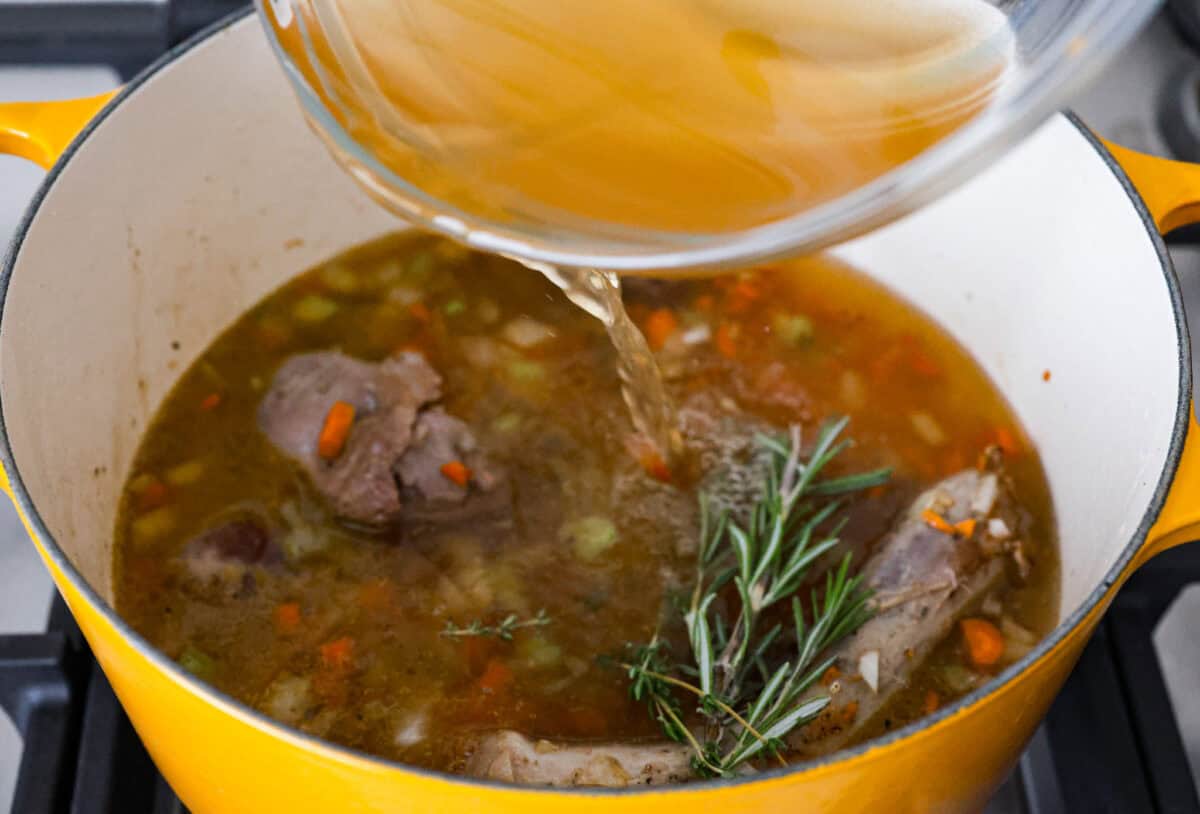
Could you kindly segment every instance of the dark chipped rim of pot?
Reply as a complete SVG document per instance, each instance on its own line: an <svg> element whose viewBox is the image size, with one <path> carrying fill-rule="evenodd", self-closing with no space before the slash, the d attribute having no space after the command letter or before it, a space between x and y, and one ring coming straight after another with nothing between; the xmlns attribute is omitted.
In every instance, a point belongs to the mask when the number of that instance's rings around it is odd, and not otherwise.
<svg viewBox="0 0 1200 814"><path fill-rule="evenodd" d="M337 759L353 761L454 784L536 794L602 796L637 794L680 795L771 780L845 762L890 746L961 713L1006 685L1009 681L1061 644L1114 586L1142 546L1146 535L1158 516L1175 475L1188 427L1191 387L1191 353L1186 319L1176 273L1163 241L1143 201L1119 165L1089 130L1073 115L1068 118L1116 176L1139 215L1158 256L1175 319L1179 374L1176 413L1168 453L1146 513L1118 558L1084 602L1028 654L976 690L927 717L863 744L791 767L766 770L751 777L699 781L683 785L626 789L550 789L468 778L394 762L328 742L278 722L193 677L125 623L70 562L49 531L27 491L13 457L4 420L2 391L0 395L0 461L6 470L16 502L38 536L50 559L97 609L156 666L192 692L255 727L266 730ZM248 20L254 9L236 12L172 49L130 81L76 137L46 177L26 213L10 245L0 275L0 341L3 337L3 311L10 283L26 235L50 189L97 128L149 79L191 53L197 46Z"/></svg>

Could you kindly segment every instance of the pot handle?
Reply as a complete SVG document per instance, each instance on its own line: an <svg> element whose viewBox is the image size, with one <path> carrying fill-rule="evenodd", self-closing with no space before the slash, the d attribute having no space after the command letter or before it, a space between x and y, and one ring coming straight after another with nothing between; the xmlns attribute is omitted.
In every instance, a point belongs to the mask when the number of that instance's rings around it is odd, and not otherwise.
<svg viewBox="0 0 1200 814"><path fill-rule="evenodd" d="M116 95L117 90L96 96L49 102L12 102L0 103L0 153L23 157L47 169L53 165L71 142L100 109Z"/></svg>
<svg viewBox="0 0 1200 814"><path fill-rule="evenodd" d="M1165 234L1175 229L1200 222L1200 165L1161 158L1137 152L1106 141L1104 145L1123 170L1143 200L1160 233ZM1159 553L1180 544L1200 539L1200 426L1197 422L1194 402L1191 408L1185 441L1178 468L1159 516L1149 533L1137 560L1139 565Z"/></svg>

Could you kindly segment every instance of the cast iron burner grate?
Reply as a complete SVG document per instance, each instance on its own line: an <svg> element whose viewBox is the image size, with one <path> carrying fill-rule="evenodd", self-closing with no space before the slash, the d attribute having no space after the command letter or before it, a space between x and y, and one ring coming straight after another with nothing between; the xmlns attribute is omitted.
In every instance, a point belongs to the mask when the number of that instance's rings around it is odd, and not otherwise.
<svg viewBox="0 0 1200 814"><path fill-rule="evenodd" d="M1200 814L1200 804L1152 640L1155 626L1184 587L1200 581L1200 544L1172 550L1141 569L1120 593L1014 773L988 808L988 813L1064 814L1078 812L1119 812L1123 814ZM154 767L60 599L56 598L45 634L0 636L0 702L23 736L24 748L12 811L17 814L184 814L184 810Z"/></svg>

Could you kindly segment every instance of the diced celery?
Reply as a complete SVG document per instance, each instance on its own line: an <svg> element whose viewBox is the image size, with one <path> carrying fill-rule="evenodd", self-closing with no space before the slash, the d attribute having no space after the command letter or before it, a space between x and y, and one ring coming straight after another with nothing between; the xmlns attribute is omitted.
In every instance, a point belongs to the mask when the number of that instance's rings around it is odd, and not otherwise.
<svg viewBox="0 0 1200 814"><path fill-rule="evenodd" d="M617 542L618 534L616 526L609 518L597 514L576 519L565 524L560 533L561 538L571 540L573 553L580 559L586 562L593 562L597 560Z"/></svg>
<svg viewBox="0 0 1200 814"><path fill-rule="evenodd" d="M778 314L772 320L772 332L782 341L787 344L797 346L812 340L814 335L814 326L811 320L803 315L793 314Z"/></svg>
<svg viewBox="0 0 1200 814"><path fill-rule="evenodd" d="M511 361L508 365L508 371L511 377L516 381L527 384L541 381L545 375L545 368L539 363L528 360L519 359Z"/></svg>
<svg viewBox="0 0 1200 814"><path fill-rule="evenodd" d="M323 267L320 272L321 281L331 290L339 294L347 295L356 293L361 288L361 282L357 273L350 268L339 263L335 263Z"/></svg>
<svg viewBox="0 0 1200 814"><path fill-rule="evenodd" d="M163 506L142 515L131 523L131 535L135 545L146 545L154 542L167 535L175 527L175 514L171 506Z"/></svg>
<svg viewBox="0 0 1200 814"><path fill-rule="evenodd" d="M510 412L501 415L492 422L492 430L496 432L505 434L510 433L518 429L523 421L520 413Z"/></svg>
<svg viewBox="0 0 1200 814"><path fill-rule="evenodd" d="M211 677L215 666L213 660L207 655L194 647L189 645L179 657L178 664L184 669L198 678L205 679Z"/></svg>
<svg viewBox="0 0 1200 814"><path fill-rule="evenodd" d="M411 283L424 283L428 281L434 271L434 258L431 252L421 252L409 258L405 271L406 280Z"/></svg>
<svg viewBox="0 0 1200 814"><path fill-rule="evenodd" d="M298 301L293 308L293 315L297 320L307 323L318 323L326 320L335 314L340 306L332 300L318 295L307 295Z"/></svg>
<svg viewBox="0 0 1200 814"><path fill-rule="evenodd" d="M518 658L531 667L538 668L543 668L557 665L562 660L562 649L540 633L533 633L523 636L517 635L516 651Z"/></svg>
<svg viewBox="0 0 1200 814"><path fill-rule="evenodd" d="M166 481L173 486L182 487L194 484L200 480L205 472L206 466L203 459L197 458L178 465L167 471L165 477Z"/></svg>
<svg viewBox="0 0 1200 814"><path fill-rule="evenodd" d="M445 303L442 308L444 315L452 317L462 314L467 309L464 300L455 298Z"/></svg>

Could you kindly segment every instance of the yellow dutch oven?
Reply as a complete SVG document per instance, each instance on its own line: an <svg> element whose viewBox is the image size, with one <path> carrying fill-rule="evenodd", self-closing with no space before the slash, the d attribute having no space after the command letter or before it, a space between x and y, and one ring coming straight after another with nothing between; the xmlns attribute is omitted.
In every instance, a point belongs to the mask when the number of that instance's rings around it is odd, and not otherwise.
<svg viewBox="0 0 1200 814"><path fill-rule="evenodd" d="M618 812L706 811L978 812L1012 767L1118 587L1139 564L1168 547L1200 535L1200 436L1191 417L1190 351L1178 285L1158 232L1200 218L1200 170L1107 147L1069 118L1055 117L986 173L916 214L835 251L925 309L970 350L1006 394L1043 458L1052 491L1063 557L1062 611L1058 627L1033 652L970 696L883 738L819 761L743 779L652 790L551 791L472 781L397 765L332 745L278 724L192 678L127 626L112 609L111 546L117 499L142 431L177 375L235 317L289 276L342 249L399 227L340 171L308 130L255 20L240 15L168 55L113 98L0 106L0 149L39 161L51 170L15 239L0 278L0 397L4 483L55 580L157 766L195 814L261 814L265 812Z"/></svg>

